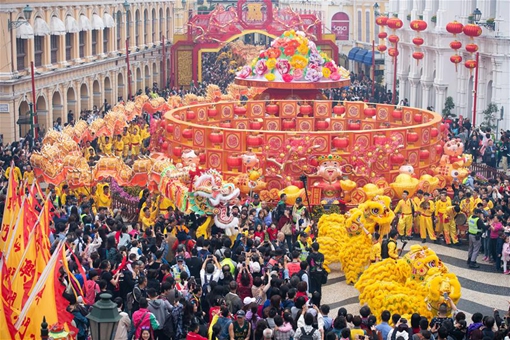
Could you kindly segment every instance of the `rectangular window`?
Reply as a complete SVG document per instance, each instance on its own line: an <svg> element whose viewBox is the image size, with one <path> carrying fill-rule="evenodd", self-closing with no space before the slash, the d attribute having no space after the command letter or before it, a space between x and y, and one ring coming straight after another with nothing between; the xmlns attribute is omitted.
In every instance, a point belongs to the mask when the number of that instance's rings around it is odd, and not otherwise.
<svg viewBox="0 0 510 340"><path fill-rule="evenodd" d="M103 32L103 53L107 54L108 52L108 40L110 33L109 28L105 28Z"/></svg>
<svg viewBox="0 0 510 340"><path fill-rule="evenodd" d="M94 57L97 53L97 36L98 32L97 30L93 30L91 31L92 35L92 54Z"/></svg>
<svg viewBox="0 0 510 340"><path fill-rule="evenodd" d="M66 40L66 60L68 61L72 59L72 47L73 33L66 33L65 42Z"/></svg>
<svg viewBox="0 0 510 340"><path fill-rule="evenodd" d="M16 39L17 59L17 70L20 71L25 69L26 67L25 63L26 51L26 41L27 40L18 38Z"/></svg>
<svg viewBox="0 0 510 340"><path fill-rule="evenodd" d="M131 15L130 11L127 11L126 26L126 39L129 40L130 38L130 33L131 23L130 21Z"/></svg>
<svg viewBox="0 0 510 340"><path fill-rule="evenodd" d="M357 29L358 29L357 35L357 39L358 41L362 41L362 12L360 11L358 11Z"/></svg>
<svg viewBox="0 0 510 340"><path fill-rule="evenodd" d="M370 30L371 23L371 19L370 21L371 15L372 14L368 11L367 10L365 17L365 23L366 27L365 30L366 42L370 42L370 35L371 29Z"/></svg>
<svg viewBox="0 0 510 340"><path fill-rule="evenodd" d="M152 42L154 43L156 40L156 20L157 20L154 14L152 17L152 24L151 22L152 28Z"/></svg>
<svg viewBox="0 0 510 340"><path fill-rule="evenodd" d="M79 34L79 56L80 58L84 58L85 50L85 46L86 32L84 31L80 31Z"/></svg>
<svg viewBox="0 0 510 340"><path fill-rule="evenodd" d="M123 29L122 22L122 14L119 10L117 13L116 31L117 35L117 50L120 50L121 48L121 36L122 38L121 30Z"/></svg>
<svg viewBox="0 0 510 340"><path fill-rule="evenodd" d="M34 63L35 67L39 67L42 65L43 45L43 41L44 37L42 36L35 36L34 39Z"/></svg>
<svg viewBox="0 0 510 340"><path fill-rule="evenodd" d="M51 62L52 64L56 64L58 61L58 54L59 36L57 35L51 35L50 40L51 40L51 44L50 48L51 52Z"/></svg>

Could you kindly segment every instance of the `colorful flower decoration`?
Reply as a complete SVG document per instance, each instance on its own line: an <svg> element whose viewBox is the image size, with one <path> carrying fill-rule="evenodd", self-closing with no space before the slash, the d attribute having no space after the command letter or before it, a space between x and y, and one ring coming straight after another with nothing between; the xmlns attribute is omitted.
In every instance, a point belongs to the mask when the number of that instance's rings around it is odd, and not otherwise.
<svg viewBox="0 0 510 340"><path fill-rule="evenodd" d="M274 40L268 49L259 53L258 57L253 60L250 65L245 66L238 71L237 78L266 81L293 82L298 81L316 82L323 81L336 81L349 78L349 71L336 65L335 61L330 58L326 53L321 52L314 42L307 38L305 32L290 30L283 33L282 36Z"/></svg>

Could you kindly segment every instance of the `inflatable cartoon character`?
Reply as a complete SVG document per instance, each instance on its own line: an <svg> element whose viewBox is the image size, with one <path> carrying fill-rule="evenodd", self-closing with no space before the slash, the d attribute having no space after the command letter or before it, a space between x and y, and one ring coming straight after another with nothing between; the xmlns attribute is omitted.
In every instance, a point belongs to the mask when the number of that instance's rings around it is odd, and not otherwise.
<svg viewBox="0 0 510 340"><path fill-rule="evenodd" d="M402 174L407 174L411 176L414 174L414 167L412 165L406 164L407 165L402 165L399 169L399 173Z"/></svg>
<svg viewBox="0 0 510 340"><path fill-rule="evenodd" d="M314 184L322 189L322 199L321 203L326 204L338 204L341 198L341 191L342 193L341 184L339 178L342 176L341 165L342 158L338 155L332 155L320 156L318 158L319 165L317 175L321 176L323 180Z"/></svg>
<svg viewBox="0 0 510 340"><path fill-rule="evenodd" d="M441 158L439 166L433 168L434 174L443 176L447 181L448 186L452 183L454 178L457 178L461 182L469 173L468 167L472 164L472 159L471 155L463 154L464 150L464 145L460 139L453 139L447 142L446 142L443 148L443 155Z"/></svg>

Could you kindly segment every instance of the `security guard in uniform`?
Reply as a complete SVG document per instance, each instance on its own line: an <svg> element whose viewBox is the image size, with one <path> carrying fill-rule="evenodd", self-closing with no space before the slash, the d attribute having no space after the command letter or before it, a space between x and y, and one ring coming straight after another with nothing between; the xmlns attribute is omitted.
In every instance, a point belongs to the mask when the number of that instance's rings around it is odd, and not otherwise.
<svg viewBox="0 0 510 340"><path fill-rule="evenodd" d="M482 234L487 228L484 222L484 217L483 212L479 209L475 209L472 216L468 220L469 247L468 248L468 258L467 263L469 266L469 268L480 268L476 261L481 245L481 238Z"/></svg>

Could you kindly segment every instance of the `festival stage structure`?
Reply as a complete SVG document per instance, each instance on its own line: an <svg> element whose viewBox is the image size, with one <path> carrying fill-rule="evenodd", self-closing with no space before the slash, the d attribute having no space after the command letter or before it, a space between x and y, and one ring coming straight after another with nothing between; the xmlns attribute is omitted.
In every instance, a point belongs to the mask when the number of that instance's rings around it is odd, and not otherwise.
<svg viewBox="0 0 510 340"><path fill-rule="evenodd" d="M321 50L334 60L338 60L338 48L335 43L334 35L323 34L322 23L314 14L300 14L289 8L279 8L270 0L239 0L236 5L227 9L220 3L214 10L207 14L198 14L189 19L187 35L177 36L171 48L171 86L183 87L188 88L192 82L202 81L202 54L208 52L217 52L227 43L248 34L255 33L275 38L287 31L292 29L302 31L312 37Z"/></svg>

